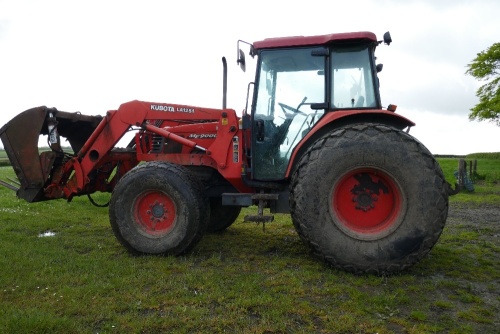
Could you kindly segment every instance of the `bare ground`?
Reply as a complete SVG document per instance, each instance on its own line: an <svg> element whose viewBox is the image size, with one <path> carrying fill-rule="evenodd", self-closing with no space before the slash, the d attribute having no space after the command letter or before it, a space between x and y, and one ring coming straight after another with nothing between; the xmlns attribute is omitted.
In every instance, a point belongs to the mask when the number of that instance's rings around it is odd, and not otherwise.
<svg viewBox="0 0 500 334"><path fill-rule="evenodd" d="M480 333L496 333L500 327L500 277L499 273L500 265L500 203L490 204L480 204L458 203L453 202L450 206L447 224L441 241L447 245L447 250L452 251L456 249L469 249L470 253L456 253L456 255L467 258L466 261L470 261L471 266L467 272L452 272L453 266L442 273L432 276L437 282L435 296L443 296L445 300L449 300L455 306L450 309L436 307L431 317L438 321L443 317L454 318L459 322L466 320L474 326L468 328L467 332ZM462 239L458 245L456 240L446 239L447 233L460 234L471 234L470 240Z"/></svg>

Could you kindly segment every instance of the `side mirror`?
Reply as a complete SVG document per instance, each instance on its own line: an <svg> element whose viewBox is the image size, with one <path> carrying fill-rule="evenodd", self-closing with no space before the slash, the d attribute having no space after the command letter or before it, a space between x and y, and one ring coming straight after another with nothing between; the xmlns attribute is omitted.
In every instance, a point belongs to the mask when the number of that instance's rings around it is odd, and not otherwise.
<svg viewBox="0 0 500 334"><path fill-rule="evenodd" d="M383 36L383 40L385 44L390 45L390 44L392 41L392 39L389 31L387 31Z"/></svg>
<svg viewBox="0 0 500 334"><path fill-rule="evenodd" d="M244 52L240 49L238 51L238 55L237 62L240 66L244 73L246 70L246 63L245 56Z"/></svg>
<svg viewBox="0 0 500 334"><path fill-rule="evenodd" d="M376 68L377 73L381 72L383 68L383 64L378 64L377 63Z"/></svg>
<svg viewBox="0 0 500 334"><path fill-rule="evenodd" d="M246 66L245 55L241 48L239 47L240 43L240 42L246 44L250 46L250 54L252 57L252 59L255 55L255 51L254 48L252 44L241 40L238 40L237 45L237 51L238 49L237 56L237 64L239 64L241 69L245 72L246 70Z"/></svg>

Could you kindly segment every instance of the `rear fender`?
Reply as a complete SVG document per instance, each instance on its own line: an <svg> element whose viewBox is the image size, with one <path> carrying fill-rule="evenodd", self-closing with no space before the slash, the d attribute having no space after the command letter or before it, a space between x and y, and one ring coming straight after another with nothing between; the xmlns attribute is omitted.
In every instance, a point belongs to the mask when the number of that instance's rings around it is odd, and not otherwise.
<svg viewBox="0 0 500 334"><path fill-rule="evenodd" d="M300 158L314 142L322 136L336 128L349 124L364 122L375 122L389 125L401 130L412 127L416 124L408 119L398 114L385 110L376 109L372 110L359 110L339 111L329 112L323 116L297 146L292 154L288 168L285 177L290 177L296 164Z"/></svg>

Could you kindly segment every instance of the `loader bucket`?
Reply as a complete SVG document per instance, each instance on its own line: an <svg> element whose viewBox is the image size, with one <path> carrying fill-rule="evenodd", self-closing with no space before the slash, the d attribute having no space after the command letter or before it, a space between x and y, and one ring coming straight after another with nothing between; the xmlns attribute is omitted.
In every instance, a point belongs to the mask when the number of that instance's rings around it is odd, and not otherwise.
<svg viewBox="0 0 500 334"><path fill-rule="evenodd" d="M55 169L54 163L61 163L63 153L49 150L40 154L38 146L40 135L49 135L47 120L50 113L57 119L57 130L60 136L66 138L70 144L73 152L65 152L69 154L79 151L101 120L102 116L88 116L77 113L71 113L60 111L54 108L48 108L43 106L26 110L15 117L0 129L0 137L7 155L19 181L17 192L17 196L29 202L34 202L47 200L44 195L44 188L52 173ZM15 190L15 187L2 181L1 184Z"/></svg>

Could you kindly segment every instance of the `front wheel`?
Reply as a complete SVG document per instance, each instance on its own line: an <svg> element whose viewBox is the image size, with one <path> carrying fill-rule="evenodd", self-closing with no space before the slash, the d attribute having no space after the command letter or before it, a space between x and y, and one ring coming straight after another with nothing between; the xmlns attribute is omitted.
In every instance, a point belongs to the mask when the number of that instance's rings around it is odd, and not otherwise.
<svg viewBox="0 0 500 334"><path fill-rule="evenodd" d="M437 241L444 227L448 211L448 195L445 181L441 169L429 151L419 142L408 134L387 126L376 124L358 124L340 128L317 140L301 159L292 177L291 188L291 211L293 223L301 238L313 249L314 253L334 266L351 272L383 274L400 271L414 264L427 254Z"/></svg>
<svg viewBox="0 0 500 334"><path fill-rule="evenodd" d="M110 222L114 233L118 240L131 252L152 254L179 255L188 251L199 241L206 229L209 211L208 201L203 197L199 183L190 174L184 167L164 162L149 162L138 166L127 173L118 183L113 191L109 207Z"/></svg>

